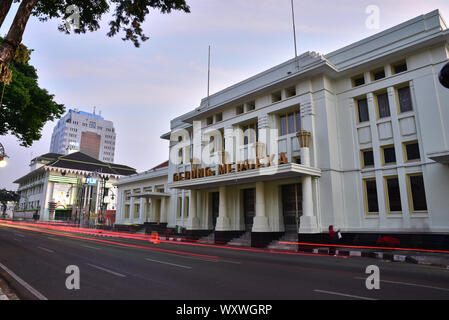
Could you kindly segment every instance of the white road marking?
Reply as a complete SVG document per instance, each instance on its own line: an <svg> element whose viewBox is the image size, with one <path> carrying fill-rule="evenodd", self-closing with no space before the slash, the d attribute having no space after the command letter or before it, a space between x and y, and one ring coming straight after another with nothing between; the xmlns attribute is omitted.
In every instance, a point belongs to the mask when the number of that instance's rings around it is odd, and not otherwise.
<svg viewBox="0 0 449 320"><path fill-rule="evenodd" d="M380 280L380 282L382 282L394 284L398 284L402 285L419 287L424 288L439 290L445 291L449 291L449 289L447 288L437 287L425 285L411 283L395 281L385 280ZM361 277L355 277L355 279L363 280L367 280L365 278Z"/></svg>
<svg viewBox="0 0 449 320"><path fill-rule="evenodd" d="M120 277L126 277L126 275L121 274L107 269L102 267L97 266L89 263L86 264L92 267L109 273Z"/></svg>
<svg viewBox="0 0 449 320"><path fill-rule="evenodd" d="M0 267L6 272L20 284L24 287L40 300L48 300L47 298L31 286L13 272L7 268L7 267L0 263Z"/></svg>
<svg viewBox="0 0 449 320"><path fill-rule="evenodd" d="M343 296L346 297L359 299L366 300L378 300L376 299L365 297L353 295L351 295L343 293L328 291L315 289L314 291L316 292L328 294L333 295Z"/></svg>
<svg viewBox="0 0 449 320"><path fill-rule="evenodd" d="M53 240L60 241L60 239L55 238L51 237L47 237L48 239Z"/></svg>
<svg viewBox="0 0 449 320"><path fill-rule="evenodd" d="M45 251L50 253L54 253L54 251L53 250L42 247L36 247L38 248Z"/></svg>
<svg viewBox="0 0 449 320"><path fill-rule="evenodd" d="M22 242L22 240L14 238L15 241Z"/></svg>
<svg viewBox="0 0 449 320"><path fill-rule="evenodd" d="M94 247L86 245L80 244L80 246L96 250L101 250L101 248Z"/></svg>
<svg viewBox="0 0 449 320"><path fill-rule="evenodd" d="M16 236L24 237L26 236L19 233L15 233Z"/></svg>
<svg viewBox="0 0 449 320"><path fill-rule="evenodd" d="M174 266L187 269L192 269L192 267L188 266L186 266L170 263L162 261L150 259L146 258L145 260L158 263Z"/></svg>

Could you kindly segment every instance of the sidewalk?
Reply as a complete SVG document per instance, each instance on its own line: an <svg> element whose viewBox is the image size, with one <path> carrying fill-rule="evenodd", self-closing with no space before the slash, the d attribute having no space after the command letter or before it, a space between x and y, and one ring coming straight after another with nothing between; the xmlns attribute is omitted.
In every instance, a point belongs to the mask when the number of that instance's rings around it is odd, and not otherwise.
<svg viewBox="0 0 449 320"><path fill-rule="evenodd" d="M0 301L3 300L20 300L13 290L10 287L2 277L0 274Z"/></svg>
<svg viewBox="0 0 449 320"><path fill-rule="evenodd" d="M392 250L388 249L361 249L355 248L335 247L335 255L355 257L363 257L386 260L394 262L402 262L425 265L449 269L449 254L447 253L424 252L420 251ZM327 247L322 247L320 248L312 248L312 253L319 254L334 255L331 249Z"/></svg>

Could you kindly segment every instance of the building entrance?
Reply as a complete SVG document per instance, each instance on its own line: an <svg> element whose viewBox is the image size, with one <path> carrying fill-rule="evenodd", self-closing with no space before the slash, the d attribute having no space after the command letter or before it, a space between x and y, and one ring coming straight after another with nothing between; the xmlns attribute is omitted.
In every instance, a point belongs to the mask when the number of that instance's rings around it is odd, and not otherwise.
<svg viewBox="0 0 449 320"><path fill-rule="evenodd" d="M246 189L244 190L243 191L243 207L244 217L245 227L245 231L251 231L253 226L253 222L255 214L255 189Z"/></svg>
<svg viewBox="0 0 449 320"><path fill-rule="evenodd" d="M302 214L302 185L300 184L282 185L282 200L283 214L285 229L285 233L298 233L299 219Z"/></svg>
<svg viewBox="0 0 449 320"><path fill-rule="evenodd" d="M218 216L219 216L219 192L215 192L211 193L211 198L212 220L213 228L215 229L216 224Z"/></svg>

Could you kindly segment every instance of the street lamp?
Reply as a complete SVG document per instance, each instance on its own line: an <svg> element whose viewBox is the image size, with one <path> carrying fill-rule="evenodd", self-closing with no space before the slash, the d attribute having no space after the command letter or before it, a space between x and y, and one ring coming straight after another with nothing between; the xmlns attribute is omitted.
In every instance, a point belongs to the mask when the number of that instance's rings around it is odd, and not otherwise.
<svg viewBox="0 0 449 320"><path fill-rule="evenodd" d="M0 142L0 168L2 168L6 166L7 165L7 161L4 159L8 157L5 153L5 151L3 146Z"/></svg>
<svg viewBox="0 0 449 320"><path fill-rule="evenodd" d="M447 63L442 69L439 74L439 80L440 82L444 87L449 88L449 63Z"/></svg>

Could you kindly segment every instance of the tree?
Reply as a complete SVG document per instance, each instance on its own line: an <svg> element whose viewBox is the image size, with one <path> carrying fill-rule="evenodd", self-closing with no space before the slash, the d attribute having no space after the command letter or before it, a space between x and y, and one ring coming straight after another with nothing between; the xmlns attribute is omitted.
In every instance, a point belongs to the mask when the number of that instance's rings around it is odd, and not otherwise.
<svg viewBox="0 0 449 320"><path fill-rule="evenodd" d="M0 78L4 78L5 74L12 59L22 39L23 34L30 15L37 17L41 21L46 21L53 18L65 20L72 16L74 12L70 10L71 6L76 6L77 10L79 25L74 31L76 33L85 33L88 31L92 32L99 29L99 22L102 16L110 11L112 6L114 10L113 19L109 23L110 30L107 34L110 38L124 31L123 41L132 41L135 46L139 47L141 41L145 41L149 38L144 34L141 26L151 9L157 9L162 13L169 13L173 10L178 10L190 13L190 7L186 4L185 0L92 0L88 1L84 0L22 0L7 35L0 48ZM4 21L6 16L10 10L13 2L17 2L20 0L0 0L0 27ZM70 33L70 25L61 22L58 28L61 32Z"/></svg>
<svg viewBox="0 0 449 320"><path fill-rule="evenodd" d="M2 205L2 210L1 210L3 218L6 214L7 203L11 201L16 203L19 202L20 198L20 195L17 193L13 191L9 191L5 189L0 189L0 202Z"/></svg>
<svg viewBox="0 0 449 320"><path fill-rule="evenodd" d="M14 135L21 141L21 145L26 147L31 146L34 140L39 140L41 136L41 131L45 123L61 117L65 111L64 105L57 103L53 100L54 96L48 93L48 91L39 87L37 73L35 68L29 64L30 55L32 51L22 44L20 44L10 65L12 76L10 85L0 84L0 135L6 135L8 132ZM4 39L0 37L0 45Z"/></svg>

